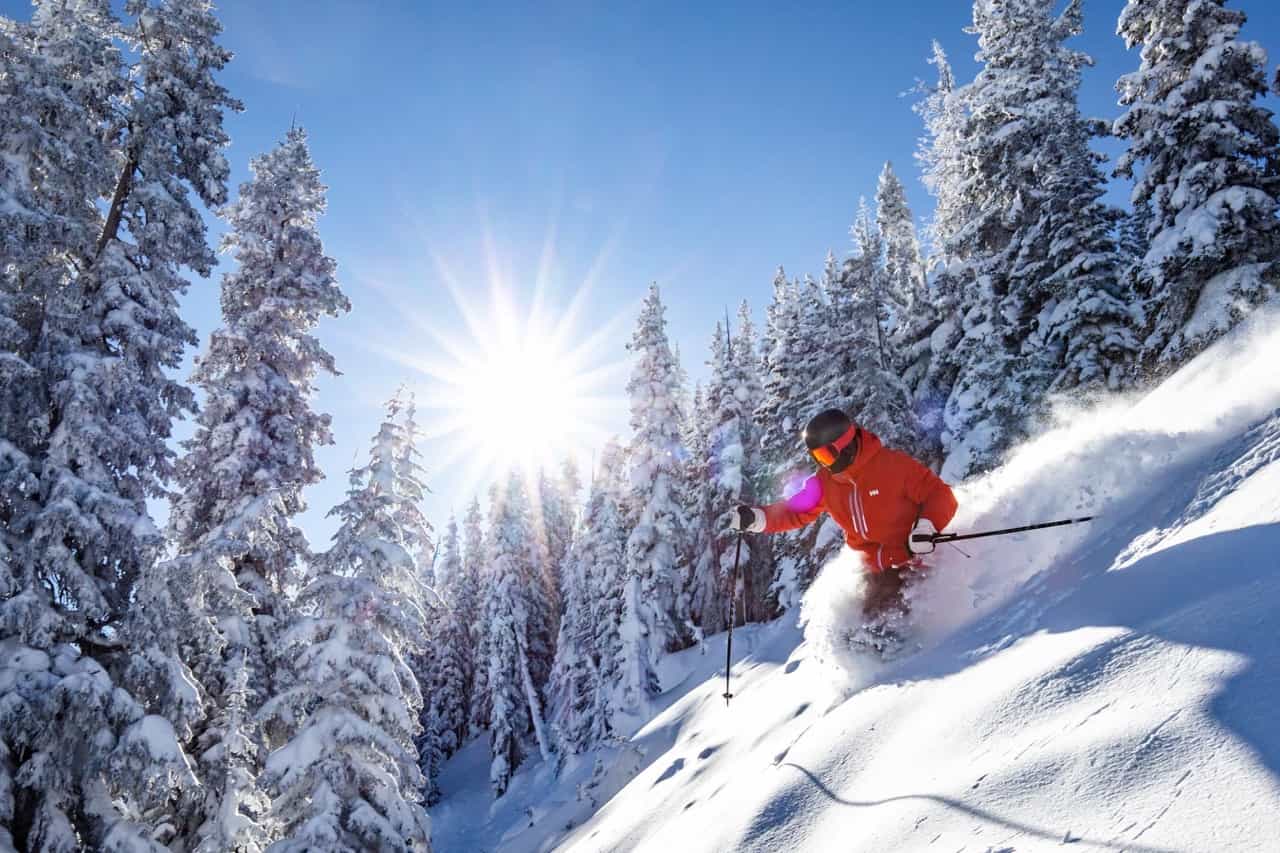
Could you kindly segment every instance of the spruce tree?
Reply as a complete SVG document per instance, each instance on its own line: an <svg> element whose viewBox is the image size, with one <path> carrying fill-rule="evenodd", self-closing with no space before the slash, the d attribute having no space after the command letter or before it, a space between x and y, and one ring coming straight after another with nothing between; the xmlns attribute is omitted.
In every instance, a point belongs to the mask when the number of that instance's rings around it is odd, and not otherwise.
<svg viewBox="0 0 1280 853"><path fill-rule="evenodd" d="M876 225L884 250L886 292L894 309L894 321L888 333L889 366L905 385L912 397L913 407L919 417L919 442L917 446L923 457L931 459L938 455L929 437L938 433L938 420L927 417L933 410L928 404L931 389L926 382L932 357L931 337L940 320L929 291L916 227L907 201L905 189L890 163L886 162L880 175L876 197Z"/></svg>
<svg viewBox="0 0 1280 853"><path fill-rule="evenodd" d="M278 731L284 745L270 753L262 778L273 794L272 811L284 837L270 848L276 853L322 849L336 851L358 850L419 851L430 849L430 821L419 801L423 783L414 746L423 700L409 660L420 648L428 624L417 556L430 550L430 527L418 508L424 490L421 467L412 462L414 439L402 399L389 401L385 418L373 441L368 464L351 471L347 499L329 512L342 521L329 550L316 558L296 604L296 615L279 639L291 676L261 710L268 728Z"/></svg>
<svg viewBox="0 0 1280 853"><path fill-rule="evenodd" d="M588 727L591 737L629 733L634 711L622 673L631 660L625 647L622 626L626 616L627 530L625 506L627 492L625 451L614 439L603 446L591 483L590 494L582 525L582 564L589 565L590 615L594 636L590 642L601 691L597 698L593 719Z"/></svg>
<svg viewBox="0 0 1280 853"><path fill-rule="evenodd" d="M170 377L194 335L177 313L177 297L187 286L182 267L207 277L214 262L192 194L207 205L222 203L227 189L222 112L239 106L213 78L230 56L214 42L220 27L204 3L126 4L132 23L122 26L104 1L38 4L30 26L3 24L5 54L0 92L5 104L0 196L6 210L0 290L0 370L25 382L12 413L5 421L0 479L18 486L4 507L8 576L0 599L8 665L22 670L21 686L7 694L4 730L16 786L9 832L29 849L152 849L171 840L197 790L181 745L198 704L177 667L142 681L127 669L135 657L156 656L148 620L135 618L160 579L153 567L163 542L148 515L145 501L164 497L175 457L168 444L173 419L192 409L192 393ZM130 70L122 70L117 38L129 48ZM12 547L15 532L23 540L19 554Z"/></svg>
<svg viewBox="0 0 1280 853"><path fill-rule="evenodd" d="M286 588L298 580L298 563L310 554L308 543L294 520L305 507L301 491L324 476L314 460L314 447L331 442L329 416L315 412L311 403L317 371L335 372L333 360L312 333L319 318L348 310L349 306L335 280L335 262L324 254L315 222L324 209L324 188L307 149L305 134L295 127L276 148L252 161L253 179L240 187L240 198L223 212L231 227L222 243L237 259L238 269L223 278L223 326L214 332L192 378L205 394L204 408L177 472L182 490L172 509L170 528L178 556L165 568L191 605L190 626L201 629L179 649L214 712L195 734L206 794L191 846L210 850L246 844L247 825L237 810L251 807L256 796L250 788L231 789L232 776L250 787L261 769L263 754L254 755L245 773L222 762L231 744L247 740L261 750L269 745L255 723L256 712L278 686L280 620L287 616ZM221 710L230 706L229 691L242 691L247 712L235 719Z"/></svg>
<svg viewBox="0 0 1280 853"><path fill-rule="evenodd" d="M800 339L801 292L799 284L788 280L783 268L779 267L774 277L772 298L766 313L766 323L761 345L761 354L763 395L754 416L765 475L769 479L776 478L798 461L795 451L798 413L794 410L803 392L798 362L801 349L809 343Z"/></svg>
<svg viewBox="0 0 1280 853"><path fill-rule="evenodd" d="M1246 17L1242 11L1225 8L1225 0L1130 0L1120 15L1118 31L1129 47L1141 46L1140 69L1120 79L1117 88L1126 111L1114 124L1114 134L1129 144L1115 171L1134 180L1133 205L1150 207L1147 252L1136 268L1135 283L1144 308L1142 366L1148 373L1164 374L1192 357L1277 291L1277 182L1266 171L1277 162L1280 137L1271 111L1258 102L1267 93L1266 54L1259 44L1238 38Z"/></svg>
<svg viewBox="0 0 1280 853"><path fill-rule="evenodd" d="M474 498L464 518L462 549L463 570L473 581L475 594L474 605L469 611L480 617L468 621L471 656L472 683L469 695L468 737L474 737L488 727L491 703L488 684L487 623L483 617L491 591L491 575L487 561L484 528L484 518L478 498Z"/></svg>
<svg viewBox="0 0 1280 853"><path fill-rule="evenodd" d="M545 722L545 697L533 678L538 659L545 654L537 614L546 607L544 587L540 578L531 520L528 492L518 473L512 472L492 509L487 558L492 579L485 605L488 640L486 645L488 689L491 697L490 728L491 767L490 780L498 797L505 792L513 774L530 753L529 734L533 735L544 761L551 758L551 741Z"/></svg>
<svg viewBox="0 0 1280 853"><path fill-rule="evenodd" d="M419 765L427 783L427 805L435 804L440 795L436 780L444 762L462 746L468 734L471 684L474 677L469 625L475 620L476 597L474 584L465 571L456 519L450 517L441 546L443 557L437 577L443 606L433 614L424 651L415 661L415 671L424 693L421 734L418 740Z"/></svg>
<svg viewBox="0 0 1280 853"><path fill-rule="evenodd" d="M1092 127L1080 115L1076 101L1081 69L1092 60L1064 43L1081 31L1080 2L1074 0L1055 18L1051 0L978 1L973 7L983 69L962 94L967 116L957 164L946 179L960 183L954 208L970 215L951 235L943 252L961 266L953 286L962 335L941 357L955 375L945 413L944 443L949 453L948 473L957 477L990 467L1044 415L1048 393L1056 388L1115 383L1132 356L1132 339L1112 234L1116 215L1102 203L1103 181L1096 156L1088 149Z"/></svg>
<svg viewBox="0 0 1280 853"><path fill-rule="evenodd" d="M695 495L685 510L699 513L696 518L687 516L686 532L697 536L698 550L691 557L688 591L691 619L703 635L717 633L727 628L728 574L721 564L723 553L733 533L728 528L729 513L742 501L744 478L741 461L745 454L739 420L740 408L736 400L726 403L731 372L728 331L722 323L717 323L709 344L710 357L707 362L711 375L696 411L701 434L690 448L696 448L701 457L693 471Z"/></svg>
<svg viewBox="0 0 1280 853"><path fill-rule="evenodd" d="M967 121L966 90L959 86L944 50L935 39L929 63L936 67L938 81L931 86L921 85L923 97L913 108L923 121L925 132L914 155L922 171L922 181L934 198L934 210L924 230L928 245L926 266L934 272L929 303L938 320L929 334L927 364L922 376L907 375L920 421L938 456L946 429L944 409L964 361L949 355L965 339L965 311L961 303L969 273L966 262L973 250L965 239L965 224L975 218L964 151Z"/></svg>
<svg viewBox="0 0 1280 853"><path fill-rule="evenodd" d="M709 441L712 428L702 385L697 382L686 413L682 438L684 453L681 468L679 500L685 523L685 532L680 562L686 568L684 598L688 603L688 628L695 640L724 629L723 596L714 557L715 521L721 510L714 506L714 489L709 476Z"/></svg>
<svg viewBox="0 0 1280 853"><path fill-rule="evenodd" d="M727 406L733 409L741 439L742 500L750 504L759 504L769 481L765 471L754 415L765 399L759 352L760 347L748 302L740 302L737 317L737 332L731 337L732 346L728 356L729 378ZM776 616L776 601L771 597L770 586L774 569L771 537L759 537L744 544L739 574L743 584L743 620L756 622L765 621ZM712 532L722 536L727 530L727 515L722 515ZM733 573L727 550L722 556L722 562L730 578ZM725 513L725 507L715 507L717 513Z"/></svg>
<svg viewBox="0 0 1280 853"><path fill-rule="evenodd" d="M549 704L548 720L557 750L562 758L583 752L603 740L610 731L605 689L600 679L600 652L597 647L596 607L599 599L606 591L600 588L599 576L607 561L621 557L620 547L612 553L601 552L606 543L622 544L619 531L601 531L599 527L604 508L605 493L593 483L579 533L575 538L564 565L561 596L564 606L553 673L548 692Z"/></svg>
<svg viewBox="0 0 1280 853"><path fill-rule="evenodd" d="M626 661L622 677L636 709L660 690L655 668L658 655L684 645L684 621L679 572L679 548L684 535L684 521L677 499L681 415L677 402L680 392L677 367L666 334L665 310L656 284L645 299L629 349L636 359L627 389L631 402L632 441L629 454L631 487L628 511L634 523L628 540L625 609L623 631Z"/></svg>
<svg viewBox="0 0 1280 853"><path fill-rule="evenodd" d="M877 184L875 223L880 240L884 248L885 290L902 319L910 315L902 313L927 307L928 297L919 240L903 184L894 171L891 162L885 162ZM899 323L893 328L896 333L903 324Z"/></svg>

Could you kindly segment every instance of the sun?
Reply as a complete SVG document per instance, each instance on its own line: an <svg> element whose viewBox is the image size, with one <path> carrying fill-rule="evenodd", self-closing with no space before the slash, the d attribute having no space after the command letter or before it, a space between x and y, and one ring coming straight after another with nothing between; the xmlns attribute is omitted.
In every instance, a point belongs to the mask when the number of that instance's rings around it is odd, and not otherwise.
<svg viewBox="0 0 1280 853"><path fill-rule="evenodd" d="M400 358L420 375L413 384L422 415L420 419L432 469L447 479L448 491L474 495L512 469L521 471L531 487L540 471L557 475L565 460L574 460L585 480L593 453L626 422L627 403L623 393L627 370L623 317L595 322L589 334L579 329L586 294L582 288L567 305L547 305L537 287L526 305L509 289L491 281L487 295L479 299L451 282L456 312L464 322L446 330L437 323L419 323L425 334L421 351Z"/></svg>
<svg viewBox="0 0 1280 853"><path fill-rule="evenodd" d="M494 341L483 341L471 364L464 369L454 408L462 423L463 440L478 450L508 448L516 452L524 467L547 467L572 454L583 441L589 440L601 413L595 408L585 372L576 364L571 352L560 350L551 337L532 328L498 335Z"/></svg>

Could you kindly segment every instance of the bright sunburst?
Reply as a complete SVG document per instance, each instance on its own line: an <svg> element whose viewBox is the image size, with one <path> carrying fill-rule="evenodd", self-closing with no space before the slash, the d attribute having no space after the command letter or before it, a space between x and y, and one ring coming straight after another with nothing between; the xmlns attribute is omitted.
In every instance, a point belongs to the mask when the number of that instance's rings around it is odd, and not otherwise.
<svg viewBox="0 0 1280 853"><path fill-rule="evenodd" d="M477 299L474 288L463 289L437 258L437 270L450 288L457 311L465 320L465 330L446 331L430 320L417 316L417 326L427 333L421 352L396 354L399 359L422 373L419 400L432 466L438 473L450 472L447 491L471 494L509 468L521 469L530 481L540 468L555 472L567 457L583 465L619 425L626 423L625 317L593 323L591 335L577 332L589 287L584 284L567 306L543 305L543 286L536 286L530 304L523 304L491 273L486 296Z"/></svg>

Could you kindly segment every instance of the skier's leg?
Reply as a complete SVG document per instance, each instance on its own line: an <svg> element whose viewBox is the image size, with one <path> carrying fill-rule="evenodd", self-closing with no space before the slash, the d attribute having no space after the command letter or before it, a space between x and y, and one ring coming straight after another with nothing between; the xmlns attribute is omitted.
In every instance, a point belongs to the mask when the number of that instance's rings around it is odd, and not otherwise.
<svg viewBox="0 0 1280 853"><path fill-rule="evenodd" d="M903 583L902 573L896 569L889 569L879 572L869 572L866 577L866 588L863 604L863 612L864 622L869 624L884 621L885 616L905 615L907 608L902 595Z"/></svg>
<svg viewBox="0 0 1280 853"><path fill-rule="evenodd" d="M900 629L905 622L907 607L902 595L903 579L900 570L891 569L866 575L861 627L853 632L853 641L855 645L867 647L884 656L892 655L901 646Z"/></svg>

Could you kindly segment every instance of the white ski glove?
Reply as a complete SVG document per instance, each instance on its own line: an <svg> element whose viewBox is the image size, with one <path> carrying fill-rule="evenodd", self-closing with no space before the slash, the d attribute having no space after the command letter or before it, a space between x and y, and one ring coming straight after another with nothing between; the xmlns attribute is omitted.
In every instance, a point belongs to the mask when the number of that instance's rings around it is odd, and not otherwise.
<svg viewBox="0 0 1280 853"><path fill-rule="evenodd" d="M923 555L932 553L935 549L933 538L938 532L934 524L928 519L923 517L918 520L909 537L907 545L910 552L914 555ZM917 537L923 538L917 541Z"/></svg>
<svg viewBox="0 0 1280 853"><path fill-rule="evenodd" d="M732 531L759 533L764 532L766 525L766 516L762 509L739 504L730 514L729 526Z"/></svg>

